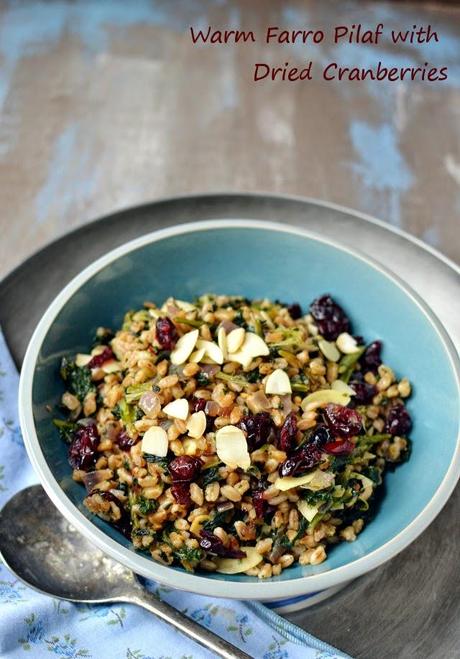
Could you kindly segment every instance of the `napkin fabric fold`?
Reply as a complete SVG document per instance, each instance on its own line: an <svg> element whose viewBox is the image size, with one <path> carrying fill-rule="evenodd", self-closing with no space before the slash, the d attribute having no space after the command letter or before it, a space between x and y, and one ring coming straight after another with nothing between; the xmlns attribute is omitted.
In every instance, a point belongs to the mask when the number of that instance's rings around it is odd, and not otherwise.
<svg viewBox="0 0 460 659"><path fill-rule="evenodd" d="M19 657L34 659L49 658L51 654L68 659L83 657L118 659L207 659L215 655L187 638L139 607L123 604L89 606L70 603L44 596L21 583L4 565L0 563L0 657L11 659ZM148 581L147 586L160 597L202 625L211 629L256 659L339 659L347 656L310 635L259 603L211 598L172 590ZM19 490L37 482L24 447L18 421L17 407L18 375L0 330L0 508Z"/></svg>

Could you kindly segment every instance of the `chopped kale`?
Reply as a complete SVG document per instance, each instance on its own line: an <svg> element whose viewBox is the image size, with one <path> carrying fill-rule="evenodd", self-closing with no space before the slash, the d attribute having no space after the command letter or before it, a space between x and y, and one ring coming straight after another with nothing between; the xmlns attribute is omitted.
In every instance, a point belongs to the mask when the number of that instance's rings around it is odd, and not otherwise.
<svg viewBox="0 0 460 659"><path fill-rule="evenodd" d="M83 402L87 394L96 390L95 385L92 380L91 371L88 367L79 367L72 361L64 357L62 360L60 373L70 392L78 398L80 402Z"/></svg>
<svg viewBox="0 0 460 659"><path fill-rule="evenodd" d="M360 357L361 357L365 350L365 347L363 347L351 354L344 355L341 359L339 363L339 369L340 379L345 382L348 383Z"/></svg>
<svg viewBox="0 0 460 659"><path fill-rule="evenodd" d="M200 371L196 376L196 380L197 384L201 387L206 387L209 383L209 378L207 374L203 371Z"/></svg>
<svg viewBox="0 0 460 659"><path fill-rule="evenodd" d="M53 419L53 423L58 429L61 437L66 443L70 443L73 439L73 435L77 428L77 424L72 422L59 419Z"/></svg>
<svg viewBox="0 0 460 659"><path fill-rule="evenodd" d="M152 391L153 385L153 381L151 380L142 384L132 385L126 388L126 399L127 403L131 404L138 401L144 393L149 392L147 391Z"/></svg>
<svg viewBox="0 0 460 659"><path fill-rule="evenodd" d="M215 512L212 518L204 523L202 528L207 531L212 532L214 531L214 529L221 526L224 527L224 525L228 523L229 519L229 512L233 511L228 511Z"/></svg>
<svg viewBox="0 0 460 659"><path fill-rule="evenodd" d="M196 563L202 560L204 556L203 551L199 548L191 548L184 546L174 551L174 555L178 560L189 563Z"/></svg>
<svg viewBox="0 0 460 659"><path fill-rule="evenodd" d="M262 377L260 373L258 368L256 368L249 372L246 376L247 382L251 383L256 383L260 381Z"/></svg>
<svg viewBox="0 0 460 659"><path fill-rule="evenodd" d="M209 484L218 481L222 478L219 474L219 465L215 466L210 468L203 471L203 479L202 477L203 486L207 486Z"/></svg>
<svg viewBox="0 0 460 659"><path fill-rule="evenodd" d="M137 500L137 502L139 507L139 511L142 515L146 515L156 510L158 506L157 502L155 500L147 499L141 496Z"/></svg>
<svg viewBox="0 0 460 659"><path fill-rule="evenodd" d="M301 498L306 501L309 505L313 506L329 504L331 502L333 494L333 487L326 490L317 491L305 490L302 493Z"/></svg>
<svg viewBox="0 0 460 659"><path fill-rule="evenodd" d="M292 545L293 545L304 536L307 530L308 524L308 522L306 518L302 516L299 522L299 527L296 535L292 541Z"/></svg>
<svg viewBox="0 0 460 659"><path fill-rule="evenodd" d="M114 409L113 413L115 417L121 419L126 426L132 425L135 421L139 419L139 411L141 417L143 413L137 406L131 405L127 402L126 398L123 398L117 405Z"/></svg>
<svg viewBox="0 0 460 659"><path fill-rule="evenodd" d="M144 454L144 459L149 463L155 463L162 467L166 472L168 469L169 462L169 458L167 457L161 457L150 454Z"/></svg>

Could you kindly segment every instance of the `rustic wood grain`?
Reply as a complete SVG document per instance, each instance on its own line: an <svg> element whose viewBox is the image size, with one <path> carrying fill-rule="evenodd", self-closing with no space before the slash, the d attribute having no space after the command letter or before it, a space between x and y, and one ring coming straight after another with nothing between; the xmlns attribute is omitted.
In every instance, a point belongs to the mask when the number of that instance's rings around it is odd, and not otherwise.
<svg viewBox="0 0 460 659"><path fill-rule="evenodd" d="M231 0L216 3L208 0L85 2L30 2L0 4L0 196L2 200L0 256L0 277L48 241L104 213L175 193L261 190L299 194L325 199L365 211L417 235L455 259L459 259L458 220L460 173L459 122L460 94L460 7L436 3L320 2L309 0ZM192 46L188 26L209 25L262 31L268 26L329 28L359 20L370 27L381 21L392 28L430 23L438 30L442 41L437 45L371 48L359 46L267 46L263 43L216 46ZM380 58L387 63L448 65L450 78L443 83L311 83L251 82L253 62L301 64L312 57L318 64L335 58L345 64L370 65Z"/></svg>

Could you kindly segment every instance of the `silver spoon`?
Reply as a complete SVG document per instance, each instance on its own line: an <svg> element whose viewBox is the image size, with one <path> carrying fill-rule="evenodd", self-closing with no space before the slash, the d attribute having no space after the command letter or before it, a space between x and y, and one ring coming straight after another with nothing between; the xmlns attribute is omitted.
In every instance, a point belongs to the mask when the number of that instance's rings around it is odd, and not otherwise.
<svg viewBox="0 0 460 659"><path fill-rule="evenodd" d="M52 597L76 602L93 603L127 602L141 606L206 648L227 659L251 659L250 656L187 617L153 595L140 584L133 572L107 557L74 528L66 520L52 503L40 485L35 485L21 491L11 498L0 512L0 555L7 566L16 576L30 587Z"/></svg>

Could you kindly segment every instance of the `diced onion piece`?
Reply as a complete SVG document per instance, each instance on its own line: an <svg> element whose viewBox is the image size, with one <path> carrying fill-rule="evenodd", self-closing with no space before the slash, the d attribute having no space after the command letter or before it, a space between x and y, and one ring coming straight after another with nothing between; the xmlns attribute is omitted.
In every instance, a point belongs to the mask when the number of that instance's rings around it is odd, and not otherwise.
<svg viewBox="0 0 460 659"><path fill-rule="evenodd" d="M323 390L319 390L310 394L304 398L301 404L301 407L303 411L311 410L324 405L331 403L347 406L350 401L350 397L348 394L332 389L325 389Z"/></svg>
<svg viewBox="0 0 460 659"><path fill-rule="evenodd" d="M205 349L205 354L214 362L218 364L222 364L224 360L224 356L222 351L220 347L214 342L200 339L197 343L197 349Z"/></svg>
<svg viewBox="0 0 460 659"><path fill-rule="evenodd" d="M204 433L206 429L207 420L204 411L200 410L200 411L193 413L190 417L187 423L187 427L188 435L193 438L197 439L201 437Z"/></svg>
<svg viewBox="0 0 460 659"><path fill-rule="evenodd" d="M334 475L332 472L328 472L318 469L302 476L296 477L290 477L278 478L275 482L274 487L282 491L286 491L297 487L301 487L315 491L325 489L331 486L334 481Z"/></svg>
<svg viewBox="0 0 460 659"><path fill-rule="evenodd" d="M168 450L168 436L165 430L159 426L152 426L144 434L141 444L141 449L143 453L154 455L160 457L166 457Z"/></svg>
<svg viewBox="0 0 460 659"><path fill-rule="evenodd" d="M228 425L218 430L216 434L216 452L221 461L231 468L239 467L245 470L249 468L251 462L246 438L242 430L232 425Z"/></svg>
<svg viewBox="0 0 460 659"><path fill-rule="evenodd" d="M178 365L185 363L192 352L197 342L199 334L198 328L186 333L178 340L174 349L170 355L171 364Z"/></svg>
<svg viewBox="0 0 460 659"><path fill-rule="evenodd" d="M346 383L343 381L339 379L339 380L334 381L331 386L332 389L341 393L348 394L346 395L352 396L356 395L356 394L355 390Z"/></svg>
<svg viewBox="0 0 460 659"><path fill-rule="evenodd" d="M344 332L339 335L336 340L336 344L342 353L347 354L352 354L358 352L360 349L355 338L348 333Z"/></svg>
<svg viewBox="0 0 460 659"><path fill-rule="evenodd" d="M205 351L204 348L202 348L195 351L190 355L189 360L190 362L195 363L199 363L203 359L205 355Z"/></svg>
<svg viewBox="0 0 460 659"><path fill-rule="evenodd" d="M87 365L91 360L93 358L92 355L86 354L78 353L75 359L75 363L77 367L83 367Z"/></svg>
<svg viewBox="0 0 460 659"><path fill-rule="evenodd" d="M194 311L196 308L194 305L188 302L176 299L174 301L177 307L186 312Z"/></svg>
<svg viewBox="0 0 460 659"><path fill-rule="evenodd" d="M227 336L224 327L220 326L218 330L217 335L217 341L218 345L222 352L224 359L226 358L227 352Z"/></svg>
<svg viewBox="0 0 460 659"><path fill-rule="evenodd" d="M217 572L228 574L235 574L244 572L255 567L263 560L263 556L258 553L254 547L241 547L240 549L247 555L243 558L226 558L214 559L217 566L216 568Z"/></svg>
<svg viewBox="0 0 460 659"><path fill-rule="evenodd" d="M339 351L334 343L327 341L323 339L318 342L319 348L325 357L330 361L335 362L339 361L341 355Z"/></svg>
<svg viewBox="0 0 460 659"><path fill-rule="evenodd" d="M319 511L319 505L313 506L309 504L304 500L299 500L297 503L297 507L299 511L308 522L311 522Z"/></svg>
<svg viewBox="0 0 460 659"><path fill-rule="evenodd" d="M245 329L240 327L232 330L227 336L227 349L229 353L233 353L239 350L245 338Z"/></svg>
<svg viewBox="0 0 460 659"><path fill-rule="evenodd" d="M245 335L244 340L239 350L229 356L229 360L242 364L243 368L248 368L252 360L256 357L261 356L265 356L269 354L269 348L263 339L254 333L250 332L246 332Z"/></svg>
<svg viewBox="0 0 460 659"><path fill-rule="evenodd" d="M170 417L177 418L182 420L186 420L189 414L189 404L186 398L181 398L172 401L164 407L162 411Z"/></svg>
<svg viewBox="0 0 460 659"><path fill-rule="evenodd" d="M269 375L265 383L265 394L273 394L284 395L292 392L290 381L288 376L286 372L278 368Z"/></svg>
<svg viewBox="0 0 460 659"><path fill-rule="evenodd" d="M122 367L120 362L112 359L105 362L101 365L101 367L104 372L104 373L108 374L120 371Z"/></svg>

